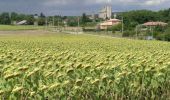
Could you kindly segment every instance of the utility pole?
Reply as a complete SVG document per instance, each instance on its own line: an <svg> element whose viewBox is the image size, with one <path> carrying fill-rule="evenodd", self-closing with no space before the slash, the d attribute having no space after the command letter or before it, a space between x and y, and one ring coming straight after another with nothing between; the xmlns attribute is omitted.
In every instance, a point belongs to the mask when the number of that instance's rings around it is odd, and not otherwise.
<svg viewBox="0 0 170 100"><path fill-rule="evenodd" d="M78 28L80 25L80 20L78 16Z"/></svg>
<svg viewBox="0 0 170 100"><path fill-rule="evenodd" d="M140 30L141 26L140 24L136 26L136 39L138 39L138 30L140 34Z"/></svg>
<svg viewBox="0 0 170 100"><path fill-rule="evenodd" d="M154 38L154 27L153 25L152 32L152 41Z"/></svg>
<svg viewBox="0 0 170 100"><path fill-rule="evenodd" d="M92 14L93 22L96 22L95 13L93 10Z"/></svg>
<svg viewBox="0 0 170 100"><path fill-rule="evenodd" d="M53 28L55 25L55 20L53 15Z"/></svg>
<svg viewBox="0 0 170 100"><path fill-rule="evenodd" d="M10 11L9 15L10 21L10 26L12 23L12 15L11 17L12 13Z"/></svg>
<svg viewBox="0 0 170 100"><path fill-rule="evenodd" d="M80 20L78 16L78 25L77 34L80 26Z"/></svg>
<svg viewBox="0 0 170 100"><path fill-rule="evenodd" d="M58 29L59 27L59 16L58 19L58 23L57 21L58 25Z"/></svg>
<svg viewBox="0 0 170 100"><path fill-rule="evenodd" d="M49 17L46 17L46 31L47 29L48 25L47 27L48 21L48 19L47 18Z"/></svg>
<svg viewBox="0 0 170 100"><path fill-rule="evenodd" d="M150 28L150 35L149 35L152 40L153 40L154 35L153 37L153 31L154 29L153 28L155 27L149 26Z"/></svg>
<svg viewBox="0 0 170 100"><path fill-rule="evenodd" d="M138 34L137 36L138 32L138 24L136 27L136 40L137 38Z"/></svg>
<svg viewBox="0 0 170 100"><path fill-rule="evenodd" d="M60 18L60 24L61 22L59 30L62 32L64 30L63 25L62 13L60 16L61 20Z"/></svg>
<svg viewBox="0 0 170 100"><path fill-rule="evenodd" d="M122 15L122 36L124 32L124 19Z"/></svg>

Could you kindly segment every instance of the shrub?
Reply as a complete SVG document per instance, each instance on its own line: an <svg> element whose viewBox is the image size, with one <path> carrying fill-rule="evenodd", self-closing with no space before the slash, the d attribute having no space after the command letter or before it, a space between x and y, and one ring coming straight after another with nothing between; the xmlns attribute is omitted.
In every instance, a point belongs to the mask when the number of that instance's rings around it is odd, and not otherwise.
<svg viewBox="0 0 170 100"><path fill-rule="evenodd" d="M135 35L136 34L135 31L127 30L128 31L124 31L123 36L124 37L130 37Z"/></svg>
<svg viewBox="0 0 170 100"><path fill-rule="evenodd" d="M158 40L164 40L164 36L166 35L159 33L158 33L155 38Z"/></svg>
<svg viewBox="0 0 170 100"><path fill-rule="evenodd" d="M170 32L168 33L166 33L164 39L165 37L165 41L170 41Z"/></svg>
<svg viewBox="0 0 170 100"><path fill-rule="evenodd" d="M122 25L120 24L113 26L107 30L113 31L111 32L114 33L117 31L121 31Z"/></svg>

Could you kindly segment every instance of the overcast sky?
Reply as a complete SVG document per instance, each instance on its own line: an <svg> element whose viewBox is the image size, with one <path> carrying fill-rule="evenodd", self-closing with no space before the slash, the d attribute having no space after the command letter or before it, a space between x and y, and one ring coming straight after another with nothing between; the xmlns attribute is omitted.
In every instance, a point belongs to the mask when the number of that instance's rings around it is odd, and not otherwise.
<svg viewBox="0 0 170 100"><path fill-rule="evenodd" d="M33 14L42 12L47 15L80 15L84 12L89 13L95 12L97 13L100 8L106 4L108 0L0 0L0 13L3 12L15 12ZM158 10L168 8L170 8L170 0L110 0L112 7L113 11L123 11L139 9L143 9Z"/></svg>

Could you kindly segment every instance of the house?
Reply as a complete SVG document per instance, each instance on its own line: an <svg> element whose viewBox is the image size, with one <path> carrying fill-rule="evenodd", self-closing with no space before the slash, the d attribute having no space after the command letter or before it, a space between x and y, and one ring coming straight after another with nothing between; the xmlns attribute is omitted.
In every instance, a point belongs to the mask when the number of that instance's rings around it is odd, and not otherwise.
<svg viewBox="0 0 170 100"><path fill-rule="evenodd" d="M162 22L147 22L142 25L144 26L167 26L169 24Z"/></svg>
<svg viewBox="0 0 170 100"><path fill-rule="evenodd" d="M136 26L136 31L135 29L137 35L139 31L140 32L145 33L148 35L144 37L146 38L144 39L149 40L153 40L154 38L154 30L156 26L160 26L164 27L168 25L168 24L163 22L157 21L156 22L150 21L151 22L147 22L143 24L139 25Z"/></svg>
<svg viewBox="0 0 170 100"><path fill-rule="evenodd" d="M121 23L121 20L117 19L112 19L108 20L99 24L98 27L99 25L99 29L108 29L110 27L117 25Z"/></svg>
<svg viewBox="0 0 170 100"><path fill-rule="evenodd" d="M22 20L24 21L21 21L15 24L19 25L23 25L27 24L27 20Z"/></svg>

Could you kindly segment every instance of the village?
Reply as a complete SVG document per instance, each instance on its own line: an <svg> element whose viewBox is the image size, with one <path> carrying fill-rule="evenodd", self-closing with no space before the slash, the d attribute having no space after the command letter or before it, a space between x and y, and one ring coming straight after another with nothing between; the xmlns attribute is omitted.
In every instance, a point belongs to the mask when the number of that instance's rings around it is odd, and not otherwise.
<svg viewBox="0 0 170 100"><path fill-rule="evenodd" d="M112 4L108 1L109 2L100 7L102 9L99 9L92 13L83 13L82 16L64 16L60 15L50 16L46 16L42 12L39 16L38 14L32 15L26 15L14 13L10 13L9 16L9 20L11 17L11 21L9 21L9 24L18 26L29 25L34 25L35 27L40 26L44 26L44 29L58 32L62 32L74 34L91 33L98 34L103 34L107 35L108 34L114 37L128 37L137 39L145 39L149 40L158 39L165 40L165 37L169 37L160 35L161 34L166 30L169 25L169 21L167 20L160 20L159 16L155 16L156 12L152 11L143 10L126 12L114 12L112 8ZM129 14L129 13L135 13L130 15ZM140 13L144 13L141 16ZM6 16L8 16L7 14L6 12ZM141 18L142 22L140 20Z"/></svg>

